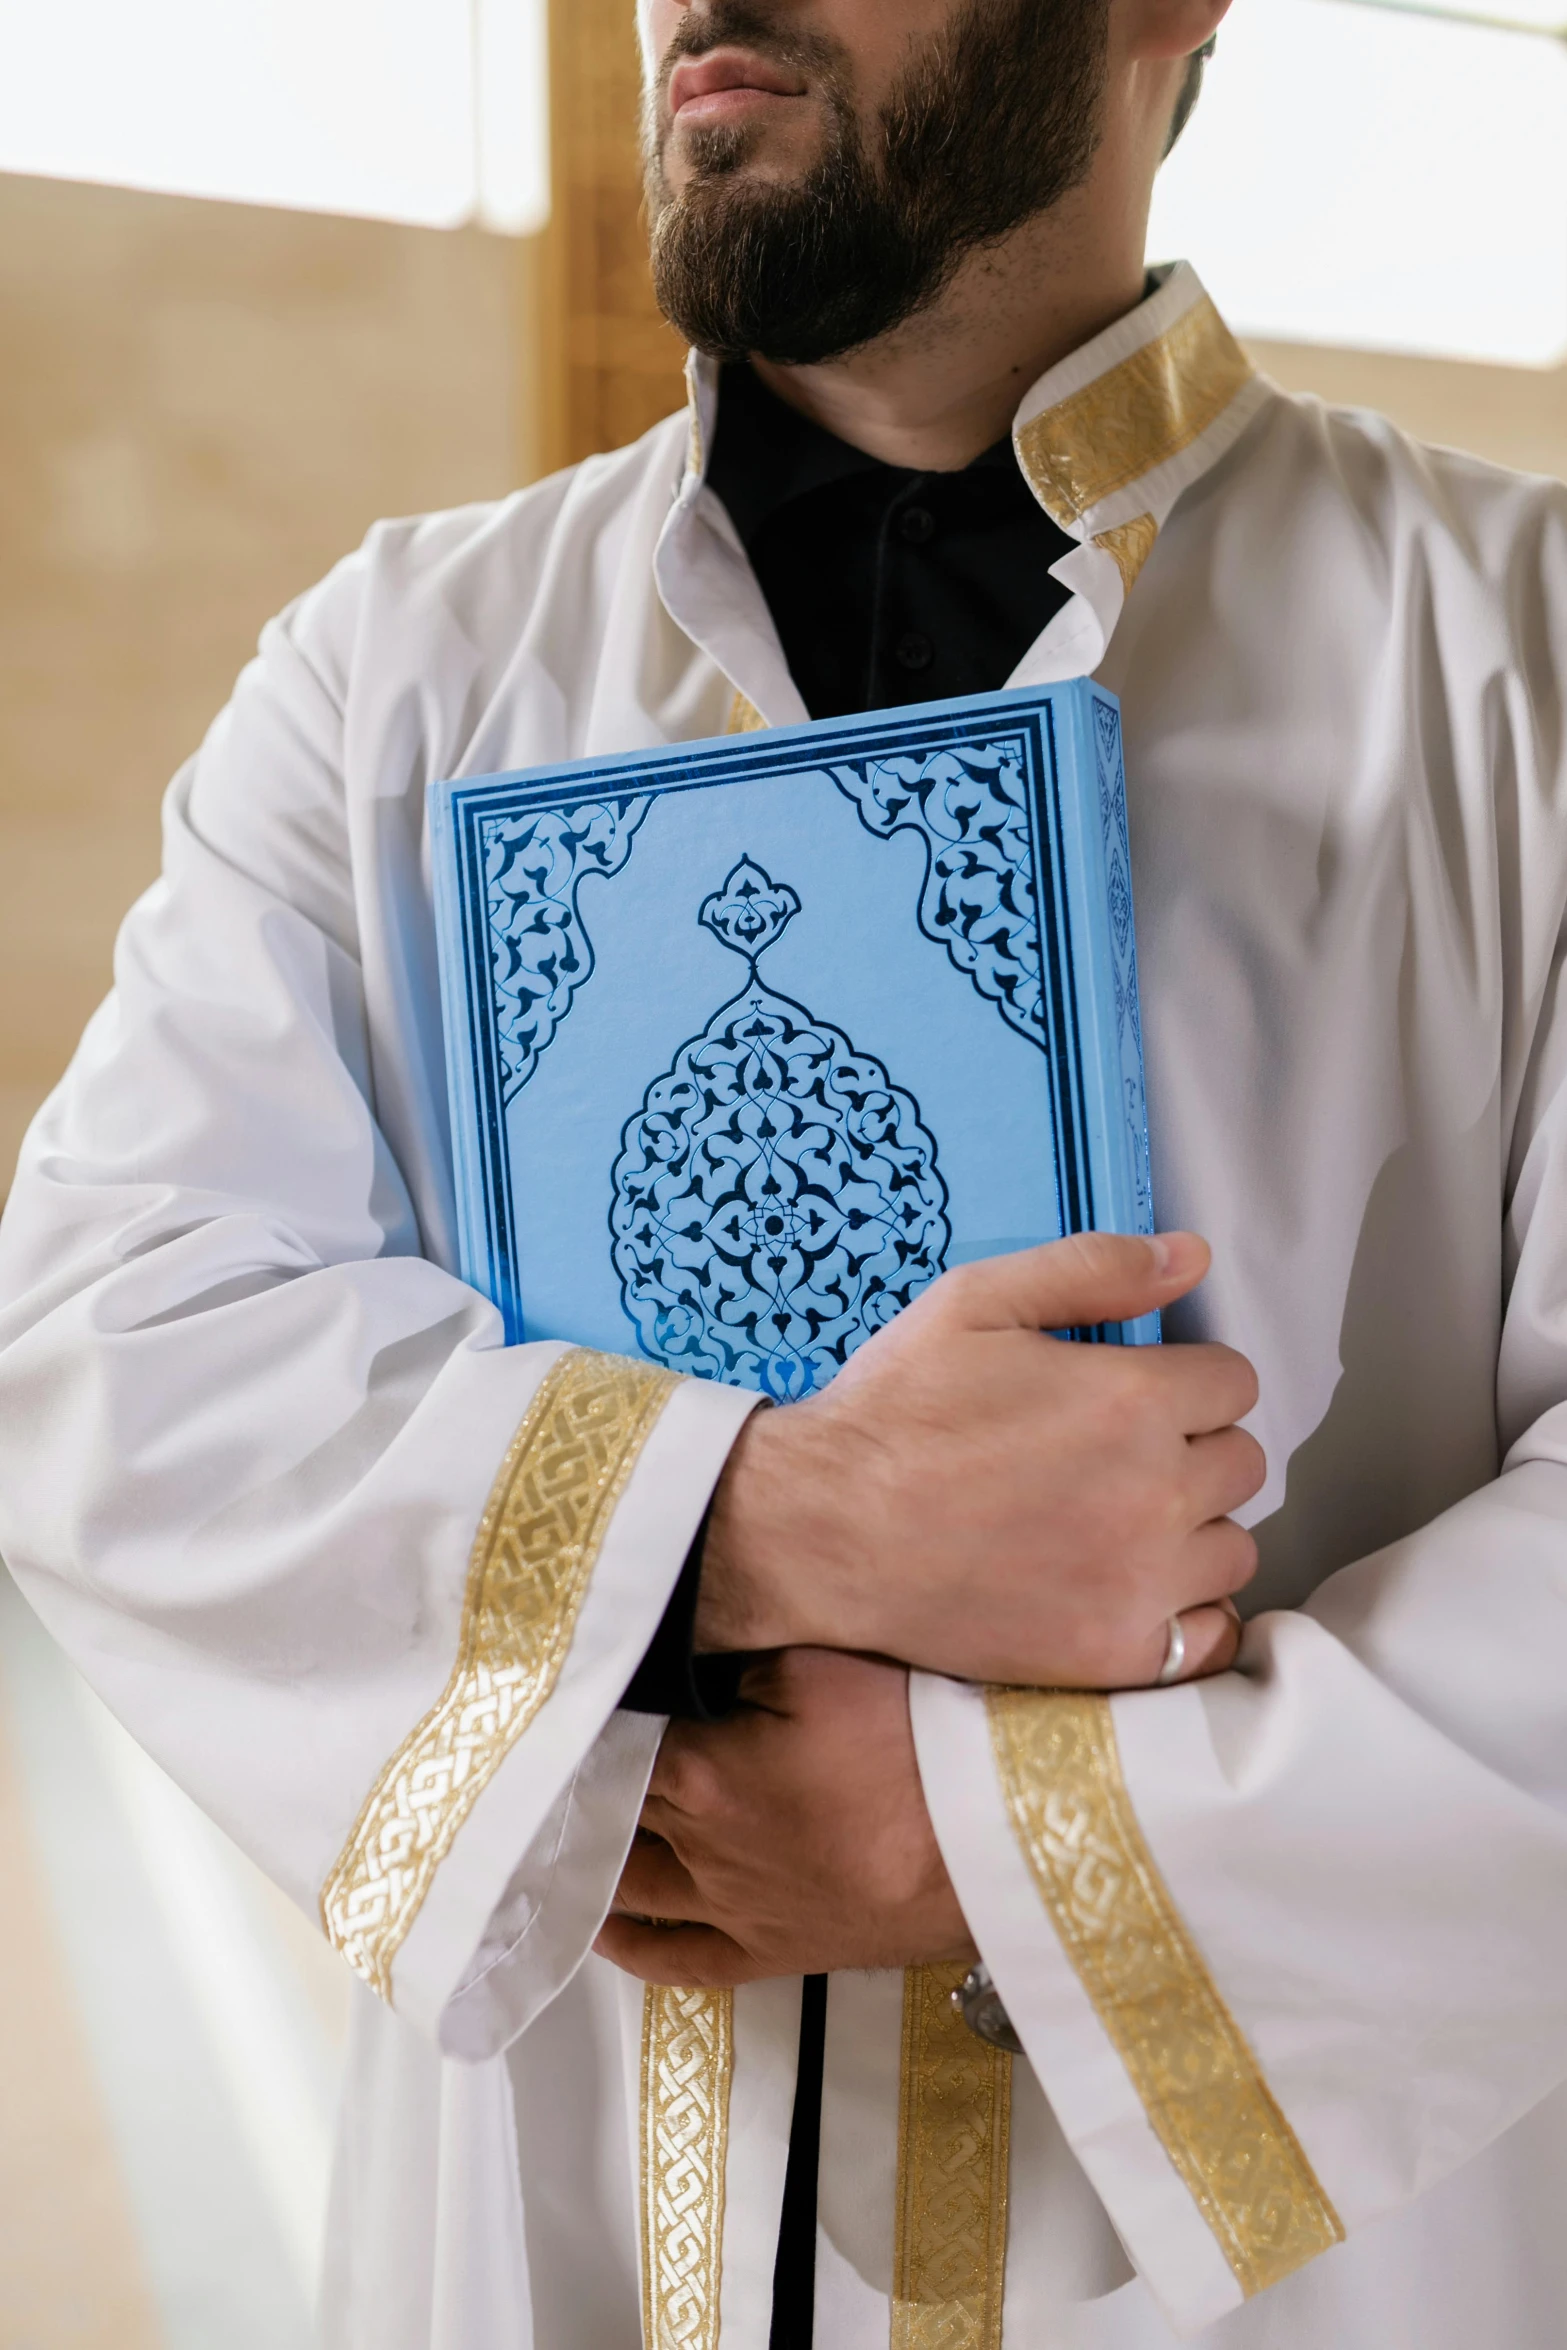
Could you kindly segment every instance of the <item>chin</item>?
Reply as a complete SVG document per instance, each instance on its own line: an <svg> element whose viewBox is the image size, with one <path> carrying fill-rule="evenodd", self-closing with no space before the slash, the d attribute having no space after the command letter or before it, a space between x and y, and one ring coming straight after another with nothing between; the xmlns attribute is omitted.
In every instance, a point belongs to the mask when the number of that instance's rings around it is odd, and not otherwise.
<svg viewBox="0 0 1567 2350"><path fill-rule="evenodd" d="M705 182L737 182L750 185L787 186L802 181L820 158L821 139L787 134L779 125L759 121L672 133L666 145L665 177L677 194Z"/></svg>

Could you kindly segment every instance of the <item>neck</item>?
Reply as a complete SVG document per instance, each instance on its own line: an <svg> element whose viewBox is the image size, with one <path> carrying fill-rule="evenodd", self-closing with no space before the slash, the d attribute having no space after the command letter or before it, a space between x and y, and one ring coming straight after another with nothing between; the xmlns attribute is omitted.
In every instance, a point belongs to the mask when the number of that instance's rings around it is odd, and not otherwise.
<svg viewBox="0 0 1567 2350"><path fill-rule="evenodd" d="M1062 201L994 246L967 255L933 303L878 340L840 358L810 366L783 366L757 357L755 370L778 396L851 445L893 465L920 471L958 470L1008 433L1021 398L1041 375L1137 304L1143 294L1145 237L1152 179L1125 170L1121 138L1104 141L1089 178Z"/></svg>

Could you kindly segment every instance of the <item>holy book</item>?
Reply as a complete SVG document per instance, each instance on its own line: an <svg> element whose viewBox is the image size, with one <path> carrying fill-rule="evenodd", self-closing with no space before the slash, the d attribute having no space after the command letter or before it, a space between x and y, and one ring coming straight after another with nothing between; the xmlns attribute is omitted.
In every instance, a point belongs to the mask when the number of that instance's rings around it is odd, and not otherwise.
<svg viewBox="0 0 1567 2350"><path fill-rule="evenodd" d="M1114 697L1085 679L431 786L436 908L463 1275L500 1308L509 1342L561 1338L792 1400L807 1394L946 1268L1090 1228L1150 1232L1152 1212L1120 717ZM1081 1335L1133 1343L1158 1336L1152 1316Z"/></svg>

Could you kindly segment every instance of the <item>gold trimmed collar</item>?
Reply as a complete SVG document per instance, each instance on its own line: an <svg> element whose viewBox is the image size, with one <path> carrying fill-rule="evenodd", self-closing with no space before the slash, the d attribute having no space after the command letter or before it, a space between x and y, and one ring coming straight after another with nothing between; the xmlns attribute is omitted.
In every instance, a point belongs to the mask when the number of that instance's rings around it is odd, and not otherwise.
<svg viewBox="0 0 1567 2350"><path fill-rule="evenodd" d="M1042 506L1061 527L1110 556L1128 593L1176 498L1231 446L1263 397L1261 381L1189 265L1181 263L1168 272L1151 296L1040 379L1021 404L1013 435L1020 464Z"/></svg>
<svg viewBox="0 0 1567 2350"><path fill-rule="evenodd" d="M1128 594L1178 496L1232 445L1265 396L1263 383L1188 263L1167 268L1152 295L1041 377L1022 401L1012 432L1019 463L1041 505L1060 526L1110 559L1110 593ZM684 495L691 497L704 479L717 415L719 370L715 362L692 351L686 366L689 430Z"/></svg>
<svg viewBox="0 0 1567 2350"><path fill-rule="evenodd" d="M712 447L717 413L720 367L718 362L692 348L688 349L684 370L687 397L688 435L683 489L688 496L704 481Z"/></svg>

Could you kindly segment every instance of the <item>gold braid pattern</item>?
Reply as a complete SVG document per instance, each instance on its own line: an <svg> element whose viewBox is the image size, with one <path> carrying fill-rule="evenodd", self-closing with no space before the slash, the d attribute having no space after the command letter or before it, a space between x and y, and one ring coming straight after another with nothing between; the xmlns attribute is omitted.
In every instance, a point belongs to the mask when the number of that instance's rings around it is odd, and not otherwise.
<svg viewBox="0 0 1567 2350"><path fill-rule="evenodd" d="M1248 2298L1343 2239L1343 2227L1206 1966L1153 1861L1124 1785L1109 1699L1095 1694L998 1688L987 1698L993 1747L1011 1823L1052 1923L1157 2135Z"/></svg>
<svg viewBox="0 0 1567 2350"><path fill-rule="evenodd" d="M495 1480L470 1555L455 1664L442 1694L384 1767L322 1889L320 1909L327 1938L381 1997L390 1999L393 1963L458 1833L484 1790L556 1686L611 1516L648 1436L678 1381L669 1371L610 1355L571 1350L551 1366L524 1415Z"/></svg>
<svg viewBox="0 0 1567 2350"><path fill-rule="evenodd" d="M641 2214L644 2350L715 2350L718 2345L729 2100L733 2052L733 1992L650 1986L643 1992Z"/></svg>
<svg viewBox="0 0 1567 2350"><path fill-rule="evenodd" d="M1018 429L1017 446L1024 470L1043 506L1060 525L1069 528L1093 508L1191 446L1214 423L1253 376L1253 366L1207 297L1203 297L1158 337Z"/></svg>
<svg viewBox="0 0 1567 2350"><path fill-rule="evenodd" d="M1128 522L1095 534L1094 544L1110 554L1121 574L1124 594L1129 594L1156 541L1158 526L1152 515L1145 513Z"/></svg>
<svg viewBox="0 0 1567 2350"><path fill-rule="evenodd" d="M1008 2206L1011 2056L976 2039L952 2004L952 1994L967 1970L960 1964L913 1967L905 1972L897 2201L890 2350L1000 2350Z"/></svg>

